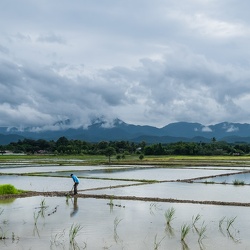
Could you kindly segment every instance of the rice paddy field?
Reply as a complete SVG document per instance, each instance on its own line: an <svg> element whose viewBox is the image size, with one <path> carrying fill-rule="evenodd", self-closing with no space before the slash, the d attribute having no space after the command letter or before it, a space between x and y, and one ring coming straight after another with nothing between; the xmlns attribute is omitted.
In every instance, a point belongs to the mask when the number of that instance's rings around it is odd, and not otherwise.
<svg viewBox="0 0 250 250"><path fill-rule="evenodd" d="M124 161L113 161L111 165L106 164L105 158L99 157L34 157L30 156L14 157L3 156L0 160L0 184L12 184L18 189L31 191L23 195L8 195L0 196L0 249L140 249L250 249L250 220L248 215L250 211L250 157L152 157L141 161L130 158ZM76 174L80 180L77 196L72 195L73 180L69 177L71 173Z"/></svg>

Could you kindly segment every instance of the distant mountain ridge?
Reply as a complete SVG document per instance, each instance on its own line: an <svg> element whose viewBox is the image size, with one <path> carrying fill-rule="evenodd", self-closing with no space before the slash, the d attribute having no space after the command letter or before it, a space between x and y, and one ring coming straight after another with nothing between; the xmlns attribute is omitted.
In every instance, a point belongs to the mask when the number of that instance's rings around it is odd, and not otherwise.
<svg viewBox="0 0 250 250"><path fill-rule="evenodd" d="M179 122L171 123L161 128L159 128L147 125L138 125L128 124L118 119L116 119L110 122L100 118L92 121L91 125L87 126L78 126L77 128L71 127L71 120L59 121L52 126L40 127L28 127L20 129L16 127L0 127L0 145L4 145L10 142L14 142L24 138L36 139L55 140L63 136L67 137L69 139L77 139L91 142L108 141L119 141L121 140L139 142L144 141L148 143L167 143L180 141L209 142L214 136L217 140L231 142L250 142L250 124L247 124L224 122L212 125L206 126L199 123Z"/></svg>

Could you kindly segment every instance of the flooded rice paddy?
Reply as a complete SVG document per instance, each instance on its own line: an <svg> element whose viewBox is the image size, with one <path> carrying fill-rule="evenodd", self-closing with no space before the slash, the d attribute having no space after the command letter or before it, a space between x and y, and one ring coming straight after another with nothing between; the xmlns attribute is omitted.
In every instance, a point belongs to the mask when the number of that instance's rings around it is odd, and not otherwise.
<svg viewBox="0 0 250 250"><path fill-rule="evenodd" d="M80 166L36 165L26 162L25 164L7 165L0 166L0 184L10 183L19 189L43 192L33 196L0 200L0 249L144 249L250 249L250 220L248 215L250 211L250 168L203 167L197 168L169 168L149 166ZM69 196L73 183L70 177L70 173L75 173L80 180L78 196ZM246 184L239 186L233 185L234 179L243 180ZM171 221L167 224L167 215L169 211L173 211L173 216ZM185 227L190 229L182 240ZM77 234L72 236L72 231Z"/></svg>

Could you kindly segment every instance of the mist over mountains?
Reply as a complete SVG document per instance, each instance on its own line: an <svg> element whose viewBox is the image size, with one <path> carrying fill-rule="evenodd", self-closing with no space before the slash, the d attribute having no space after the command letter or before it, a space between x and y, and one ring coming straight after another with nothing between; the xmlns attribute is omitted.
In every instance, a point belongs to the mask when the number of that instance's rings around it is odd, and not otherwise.
<svg viewBox="0 0 250 250"><path fill-rule="evenodd" d="M225 122L207 126L197 123L181 122L171 123L161 128L145 125L138 125L128 124L118 119L111 121L99 118L92 121L91 125L85 126L83 125L76 128L71 127L71 120L59 121L51 126L19 128L15 127L0 127L0 145L5 145L25 138L34 139L56 140L61 137L64 136L70 139L77 139L91 142L108 141L119 141L121 140L137 142L145 141L147 143L168 143L180 141L189 142L211 142L212 137L215 137L217 141L224 141L232 143L241 142L250 143L250 124L245 124Z"/></svg>

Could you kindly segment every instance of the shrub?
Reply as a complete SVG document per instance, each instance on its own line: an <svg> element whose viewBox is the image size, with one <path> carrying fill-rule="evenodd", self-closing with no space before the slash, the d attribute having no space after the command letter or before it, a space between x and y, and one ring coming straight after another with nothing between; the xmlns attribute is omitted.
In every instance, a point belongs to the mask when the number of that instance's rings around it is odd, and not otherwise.
<svg viewBox="0 0 250 250"><path fill-rule="evenodd" d="M20 191L16 189L13 185L9 184L2 184L4 185L0 185L0 195L9 194L16 194L20 193Z"/></svg>

